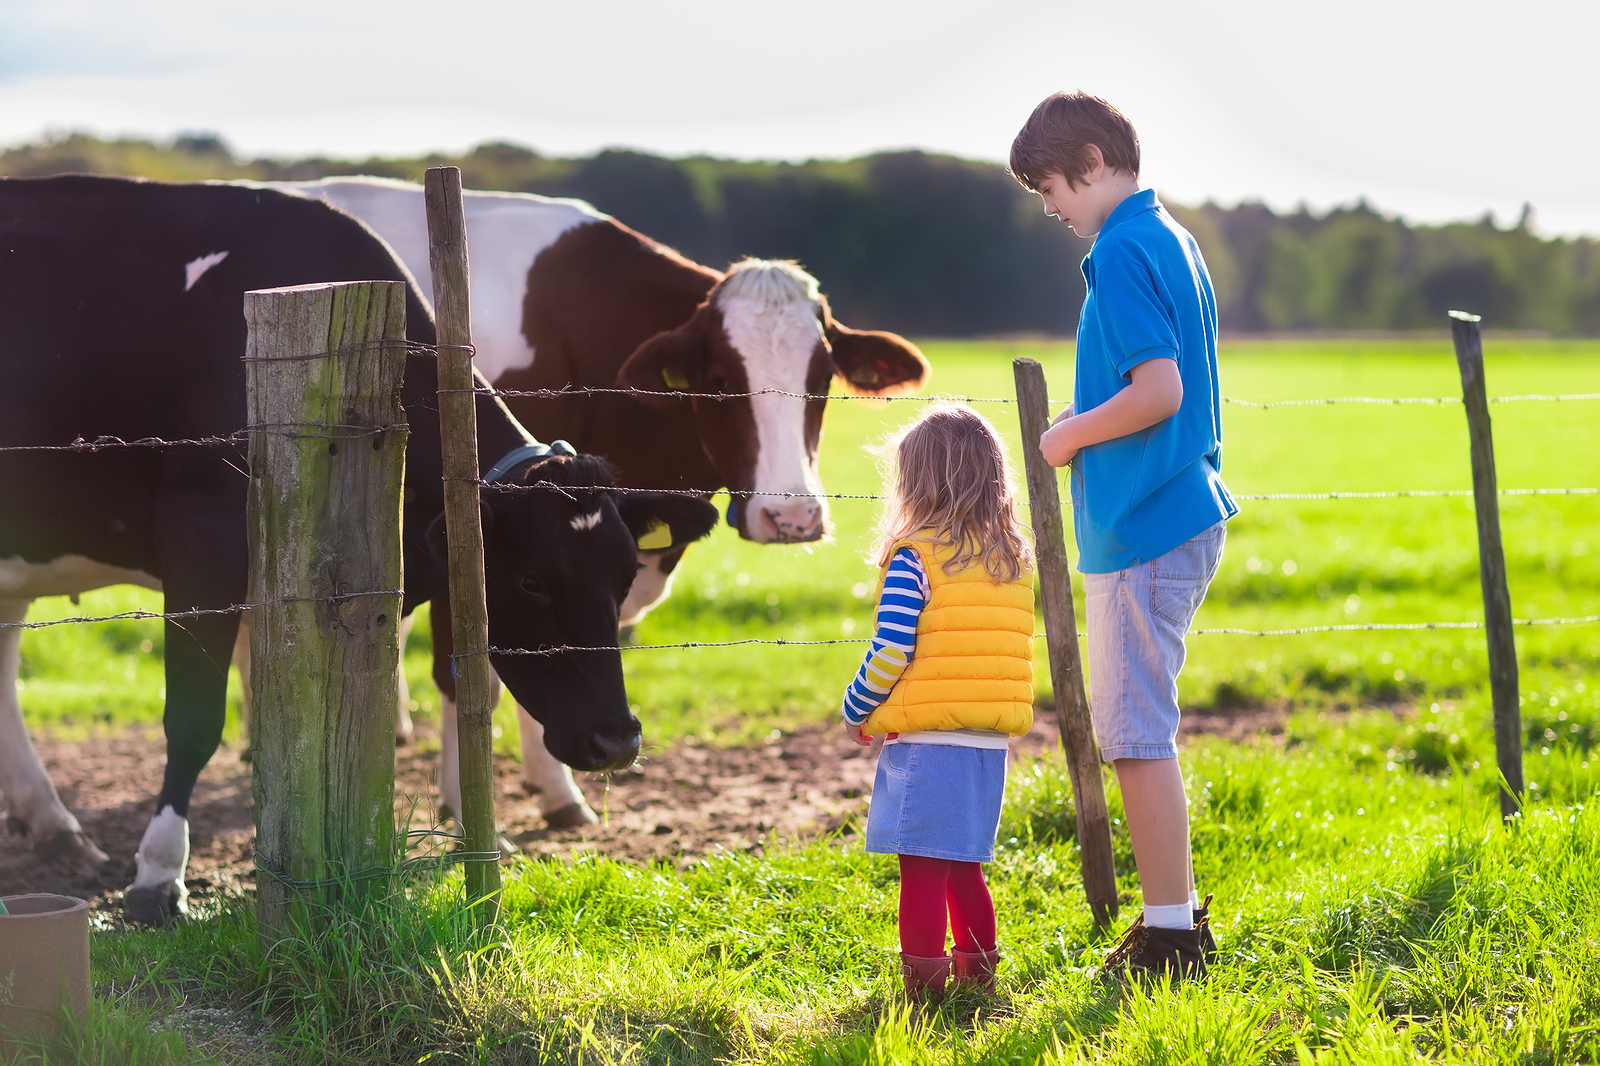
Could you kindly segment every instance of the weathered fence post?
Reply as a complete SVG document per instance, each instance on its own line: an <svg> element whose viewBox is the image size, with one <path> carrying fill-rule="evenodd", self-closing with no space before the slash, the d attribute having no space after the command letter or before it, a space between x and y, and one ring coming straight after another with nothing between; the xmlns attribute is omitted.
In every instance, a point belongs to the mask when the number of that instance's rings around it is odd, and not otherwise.
<svg viewBox="0 0 1600 1066"><path fill-rule="evenodd" d="M374 281L311 285L247 292L244 298L250 475L248 503L254 740L253 783L259 864L257 903L261 939L270 944L323 906L380 890L393 857L394 712L398 691L402 563L400 515L407 431L399 394L405 367L406 286L401 282Z"/></svg>
<svg viewBox="0 0 1600 1066"><path fill-rule="evenodd" d="M1524 791L1518 673L1511 607L1499 517L1495 463L1484 373L1480 316L1452 310L1449 314L1463 392L1463 401L1469 428L1473 489L1478 531L1481 583L1484 606L1498 767L1504 779L1500 799L1503 818L1510 819L1520 809Z"/></svg>
<svg viewBox="0 0 1600 1066"><path fill-rule="evenodd" d="M455 654L456 694L462 810L460 814L464 850L477 856L497 851L493 793L491 675L479 493L479 469L470 320L468 253L460 172L457 167L434 167L425 173L425 198L438 344L438 374L451 618ZM495 922L501 881L497 862L472 860L465 865L467 898L479 907L483 925Z"/></svg>
<svg viewBox="0 0 1600 1066"><path fill-rule="evenodd" d="M1118 913L1114 860L1100 756L1090 717L1079 648L1072 589L1056 474L1040 452L1037 442L1049 425L1048 397L1042 365L1034 359L1016 358L1014 368L1024 459L1031 506L1031 517L1057 718L1073 790L1085 892L1098 924L1107 925Z"/></svg>

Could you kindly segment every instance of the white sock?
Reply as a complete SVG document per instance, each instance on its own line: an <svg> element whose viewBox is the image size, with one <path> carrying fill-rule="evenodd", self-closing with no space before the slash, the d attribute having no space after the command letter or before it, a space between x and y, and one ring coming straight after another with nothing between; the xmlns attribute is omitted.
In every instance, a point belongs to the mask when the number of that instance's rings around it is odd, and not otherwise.
<svg viewBox="0 0 1600 1066"><path fill-rule="evenodd" d="M1145 926L1153 928L1180 929L1186 930L1194 928L1191 906L1186 902L1172 905L1158 905L1144 904L1143 911Z"/></svg>
<svg viewBox="0 0 1600 1066"><path fill-rule="evenodd" d="M1191 889L1190 896L1190 903L1192 908L1197 910L1201 907L1200 898L1197 889Z"/></svg>

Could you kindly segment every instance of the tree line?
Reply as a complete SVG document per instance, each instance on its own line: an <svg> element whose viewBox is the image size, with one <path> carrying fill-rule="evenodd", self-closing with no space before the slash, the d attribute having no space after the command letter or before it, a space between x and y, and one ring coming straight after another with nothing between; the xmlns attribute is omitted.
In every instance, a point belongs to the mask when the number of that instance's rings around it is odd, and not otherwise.
<svg viewBox="0 0 1600 1066"><path fill-rule="evenodd" d="M0 150L0 175L31 176L68 172L123 174L171 180L244 177L277 181L362 172L419 181L427 166L458 164L468 187L578 197L699 262L721 268L744 255L797 260L820 279L840 319L861 328L885 328L920 336L969 336L1026 333L1071 336L1084 292L1079 262L1089 247L1042 214L1039 201L993 164L913 151L878 154L852 160L769 163L702 158L672 159L613 149L585 158L554 158L511 144L483 144L460 156L350 159L240 160L215 135L180 136L169 144L130 139L108 141L76 134ZM1200 242L1216 287L1222 328L1236 332L1439 329L1445 309L1475 310L1493 327L1573 335L1600 335L1600 241L1543 237L1531 230L1529 211L1507 228L1490 218L1432 226L1412 225L1359 204L1326 212L1280 214L1259 203L1207 205L1167 205Z"/></svg>

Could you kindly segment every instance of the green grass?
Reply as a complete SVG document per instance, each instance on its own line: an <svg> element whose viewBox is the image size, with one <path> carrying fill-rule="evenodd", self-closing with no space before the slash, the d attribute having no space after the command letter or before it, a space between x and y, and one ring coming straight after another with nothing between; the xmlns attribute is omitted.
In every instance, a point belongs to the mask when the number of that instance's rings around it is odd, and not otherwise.
<svg viewBox="0 0 1600 1066"><path fill-rule="evenodd" d="M96 934L97 1012L128 1062L190 1061L154 1046L143 1012L206 1003L269 1020L275 1048L291 1062L1216 1062L1592 1062L1600 1057L1600 811L1600 626L1519 630L1529 810L1513 830L1498 827L1482 634L1466 631L1193 638L1181 692L1190 710L1267 701L1294 707L1282 742L1194 744L1185 754L1199 884L1216 894L1223 962L1203 986L1113 993L1085 972L1107 947L1083 903L1066 782L1058 758L1015 765L991 876L1007 958L998 998L961 997L937 1011L908 1009L895 993L893 861L862 854L856 836L710 860L683 872L591 859L520 864L508 877L504 929L491 943L475 940L462 916L459 877L415 885L393 906L339 928L315 950L261 952L247 906L235 900L181 931ZM1244 503L1222 567L1196 625L1267 628L1343 622L1481 619L1470 499ZM867 632L871 502L835 501L836 540L807 549L745 545L724 529L687 555L672 599L637 628L640 644L756 636L812 639ZM1226 408L1226 478L1237 493L1468 487L1468 460L1460 406ZM860 647L628 652L629 687L655 745L691 734L721 743L831 716ZM34 723L159 721L159 626L133 624L48 630L26 639L24 705ZM1259 342L1224 346L1223 391L1250 401L1348 395L1451 396L1460 388L1444 342ZM1550 497L1501 502L1515 615L1542 618L1600 613L1600 498ZM1600 403L1493 406L1502 486L1600 486ZM1600 344L1490 340L1489 393L1600 392ZM937 392L1009 396L1011 355L1041 355L1056 396L1069 394L1070 349L930 342ZM860 447L916 413L914 404L832 404L821 462L830 492L878 492L873 463ZM418 703L428 703L425 627L417 627L405 661ZM1139 897L1121 821L1113 826L1125 906ZM158 601L146 594L116 590L83 598L85 612ZM984 408L1014 438L1012 405ZM211 1054L203 1034L186 1036L190 1054ZM54 600L33 617L71 609Z"/></svg>

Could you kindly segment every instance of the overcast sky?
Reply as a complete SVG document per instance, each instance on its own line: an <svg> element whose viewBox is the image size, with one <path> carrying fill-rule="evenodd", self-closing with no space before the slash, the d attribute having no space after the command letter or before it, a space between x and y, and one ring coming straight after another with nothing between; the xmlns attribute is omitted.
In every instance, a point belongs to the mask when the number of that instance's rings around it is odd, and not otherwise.
<svg viewBox="0 0 1600 1066"><path fill-rule="evenodd" d="M1595 57L1600 3L1358 0L1335 4L1211 0L1205 3L904 4L861 0L671 3L618 0L548 3L291 0L246 4L231 0L0 0L0 143L12 144L64 129L167 138L180 131L216 131L242 155L396 155L506 139L557 156L621 145L665 154L796 160L913 147L999 161L1035 102L1053 90L1084 88L1116 102L1140 130L1146 182L1176 201L1262 199L1282 209L1304 201L1319 209L1365 196L1374 206L1422 221L1477 217L1492 209L1503 226L1531 201L1540 232L1600 234L1600 85Z"/></svg>

